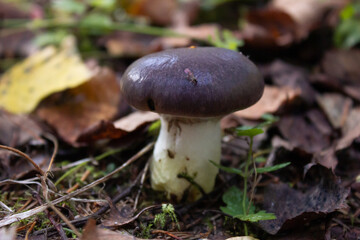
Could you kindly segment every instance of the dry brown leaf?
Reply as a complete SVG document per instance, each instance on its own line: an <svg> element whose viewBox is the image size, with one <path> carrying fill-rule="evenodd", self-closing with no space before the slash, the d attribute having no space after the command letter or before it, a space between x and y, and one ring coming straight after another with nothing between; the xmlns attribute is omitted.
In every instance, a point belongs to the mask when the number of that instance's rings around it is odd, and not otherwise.
<svg viewBox="0 0 360 240"><path fill-rule="evenodd" d="M307 36L311 29L316 27L323 20L324 16L329 9L340 8L344 3L344 1L334 0L321 1L317 0L303 0L299 1L287 0L272 0L270 4L271 7L281 10L291 16L293 20L297 23L300 32L299 32L302 38Z"/></svg>
<svg viewBox="0 0 360 240"><path fill-rule="evenodd" d="M292 146L302 150L308 153L314 153L322 151L329 148L331 144L331 136L333 131L330 125L327 121L325 116L319 110L314 109L306 111L300 114L282 116L277 124L278 127L283 137L289 141Z"/></svg>
<svg viewBox="0 0 360 240"><path fill-rule="evenodd" d="M133 133L143 128L149 123L159 119L158 114L152 112L148 112L136 111L116 121L115 123L102 121L83 132L78 138L78 142L91 142L103 139L118 139L122 138L126 136L130 133Z"/></svg>
<svg viewBox="0 0 360 240"><path fill-rule="evenodd" d="M333 93L325 93L327 94L318 95L317 97L317 101L320 106L326 115L328 119L334 128L341 128L345 123L349 114L350 110L352 107L352 100L349 98L339 94Z"/></svg>
<svg viewBox="0 0 360 240"><path fill-rule="evenodd" d="M105 46L110 55L115 56L122 56L139 57L161 50L161 45L159 41L159 38L154 36L136 33L128 32L116 32L112 34L103 38L98 43Z"/></svg>
<svg viewBox="0 0 360 240"><path fill-rule="evenodd" d="M137 129L142 125L145 123L147 123L155 121L159 119L159 115L156 113L148 111L136 111L114 122L115 129L116 128L121 129L128 132L131 132Z"/></svg>
<svg viewBox="0 0 360 240"><path fill-rule="evenodd" d="M5 145L10 146L21 146L31 140L37 140L35 141L43 142L40 136L42 132L42 130L38 124L27 115L15 115L7 112L3 110L0 110L0 142Z"/></svg>
<svg viewBox="0 0 360 240"><path fill-rule="evenodd" d="M315 96L316 92L312 87L309 82L309 76L308 72L305 68L287 63L281 60L274 60L271 64L261 68L265 78L270 78L274 85L282 87L286 86L292 89L297 89L301 91L300 96L299 96L306 104L311 105L315 102Z"/></svg>
<svg viewBox="0 0 360 240"><path fill-rule="evenodd" d="M282 11L277 9L268 8L264 9L254 10L249 12L246 18L247 22L242 30L242 34L247 45L255 47L270 47L285 46L289 45L298 39L297 34L297 25L295 21L286 13Z"/></svg>
<svg viewBox="0 0 360 240"><path fill-rule="evenodd" d="M356 107L351 110L346 122L343 128L342 127L343 137L337 142L336 146L336 150L340 150L346 148L350 146L354 140L360 136L360 107Z"/></svg>
<svg viewBox="0 0 360 240"><path fill-rule="evenodd" d="M89 219L84 229L83 236L82 234L81 240L143 240L135 237L125 232L113 231L103 228L96 226L96 221L93 219Z"/></svg>
<svg viewBox="0 0 360 240"><path fill-rule="evenodd" d="M199 6L196 0L187 1L167 0L137 0L139 1L134 1L126 7L127 10L130 14L138 16L143 16L151 22L160 25L166 25L168 26L174 24L179 14L186 18L187 22L191 22L196 18Z"/></svg>
<svg viewBox="0 0 360 240"><path fill-rule="evenodd" d="M360 70L359 66L360 58L360 50L350 49L352 50L333 50L326 53L322 62L322 68L324 73L331 85L342 90L351 97L357 100L360 100Z"/></svg>
<svg viewBox="0 0 360 240"><path fill-rule="evenodd" d="M289 185L284 183L278 184L272 184L266 187L264 195L264 209L268 212L274 213L278 218L274 220L264 221L260 221L260 226L267 232L271 234L275 234L282 230L298 229L306 224L311 224L312 220L323 217L327 214L345 207L346 203L345 201L348 195L349 191L343 187L342 188L340 181L333 175L332 170L316 165L311 168L307 174L307 177L311 178L315 176L315 179L320 179L316 183L314 179L307 180L314 184L308 189L305 192L289 187Z"/></svg>
<svg viewBox="0 0 360 240"><path fill-rule="evenodd" d="M278 111L282 107L296 98L300 93L300 89L291 89L286 87L265 86L263 95L259 101L254 105L244 110L238 111L234 113L237 117L241 117L249 119L260 119L261 116L266 113L274 113Z"/></svg>
<svg viewBox="0 0 360 240"><path fill-rule="evenodd" d="M92 79L78 87L69 90L58 95L55 95L45 100L42 105L37 109L36 113L40 118L44 120L54 128L62 139L71 144L77 145L76 140L86 129L104 120L110 120L116 115L118 106L120 99L120 90L114 73L110 70L106 68L102 68L98 72Z"/></svg>

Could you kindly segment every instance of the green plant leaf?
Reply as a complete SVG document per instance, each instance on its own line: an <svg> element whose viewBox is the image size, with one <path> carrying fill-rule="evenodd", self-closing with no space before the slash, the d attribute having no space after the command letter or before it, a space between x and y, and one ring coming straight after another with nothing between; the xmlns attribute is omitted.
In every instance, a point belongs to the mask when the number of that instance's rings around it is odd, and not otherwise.
<svg viewBox="0 0 360 240"><path fill-rule="evenodd" d="M78 1L70 0L59 0L53 2L53 8L60 11L64 12L69 13L81 14L85 12L86 8L86 5L83 3Z"/></svg>
<svg viewBox="0 0 360 240"><path fill-rule="evenodd" d="M231 173L237 174L243 177L244 177L244 175L243 171L242 171L239 169L230 167L226 167L216 163L211 160L209 160L211 163L220 169L226 172Z"/></svg>
<svg viewBox="0 0 360 240"><path fill-rule="evenodd" d="M232 186L226 191L222 197L223 201L228 205L225 207L220 207L221 210L225 213L232 216L241 215L245 214L243 210L242 202L243 196L243 192L238 188L234 186ZM249 209L249 213L254 213L255 209L255 208L252 204L249 208L249 201L250 200L246 199L245 206Z"/></svg>
<svg viewBox="0 0 360 240"><path fill-rule="evenodd" d="M271 213L268 213L262 210L256 213L244 215L244 214L234 216L234 218L240 219L240 220L244 221L253 222L257 222L263 220L271 220L276 219L276 218L275 214Z"/></svg>
<svg viewBox="0 0 360 240"><path fill-rule="evenodd" d="M268 213L262 210L258 212L255 212L255 206L251 204L249 208L250 201L246 198L245 206L247 207L245 208L249 210L247 214L243 210L242 201L243 197L243 193L241 190L234 186L233 186L227 190L224 194L222 198L223 200L227 205L226 207L220 207L221 211L235 218L242 220L242 221L255 222L262 220L269 220L276 219L276 216L272 213Z"/></svg>
<svg viewBox="0 0 360 240"><path fill-rule="evenodd" d="M35 37L34 42L37 46L41 47L49 45L60 45L60 44L69 34L66 30L62 29L58 29L58 30L46 32L40 34Z"/></svg>
<svg viewBox="0 0 360 240"><path fill-rule="evenodd" d="M148 134L152 136L157 136L159 133L161 125L161 121L159 120L157 120L151 124L148 129Z"/></svg>
<svg viewBox="0 0 360 240"><path fill-rule="evenodd" d="M283 168L291 164L291 162L285 162L287 163L283 163L272 166L260 168L257 168L256 171L258 174L262 173L275 171Z"/></svg>
<svg viewBox="0 0 360 240"><path fill-rule="evenodd" d="M109 11L114 10L116 7L116 0L90 0L90 5L96 8L97 8Z"/></svg>
<svg viewBox="0 0 360 240"><path fill-rule="evenodd" d="M113 22L110 17L106 14L100 13L91 13L81 20L80 25L82 28L86 28L87 29L93 33L98 34L105 31L109 31L112 28Z"/></svg>
<svg viewBox="0 0 360 240"><path fill-rule="evenodd" d="M232 50L236 50L240 47L244 45L243 41L240 40L236 38L230 30L229 30L226 29L221 31L217 30L214 38L210 36L208 42L209 40L209 43L216 47L224 48Z"/></svg>
<svg viewBox="0 0 360 240"><path fill-rule="evenodd" d="M334 37L334 41L337 46L343 48L347 49L355 46L360 43L360 2L354 2L345 6L340 13L340 21L338 25L335 30Z"/></svg>
<svg viewBox="0 0 360 240"><path fill-rule="evenodd" d="M246 136L253 137L260 134L264 133L264 132L261 128L245 126L241 126L241 127L236 128L236 134L239 136Z"/></svg>

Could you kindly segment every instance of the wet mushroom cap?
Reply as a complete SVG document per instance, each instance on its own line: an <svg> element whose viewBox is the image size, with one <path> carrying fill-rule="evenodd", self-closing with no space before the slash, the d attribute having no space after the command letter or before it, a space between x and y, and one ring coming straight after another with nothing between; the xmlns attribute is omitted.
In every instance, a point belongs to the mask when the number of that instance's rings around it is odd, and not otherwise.
<svg viewBox="0 0 360 240"><path fill-rule="evenodd" d="M140 110L151 111L171 115L191 117L213 117L225 115L229 113L249 107L258 101L262 95L264 87L264 83L261 75L255 65L245 56L238 52L222 48L208 47L198 47L196 48L183 48L167 50L142 57L130 65L122 77L120 85L125 98L129 104Z"/></svg>

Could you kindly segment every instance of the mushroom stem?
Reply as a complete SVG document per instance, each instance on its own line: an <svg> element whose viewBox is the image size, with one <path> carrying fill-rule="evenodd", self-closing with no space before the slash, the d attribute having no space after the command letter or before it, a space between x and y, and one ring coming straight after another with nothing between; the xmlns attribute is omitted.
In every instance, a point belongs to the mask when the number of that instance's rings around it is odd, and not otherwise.
<svg viewBox="0 0 360 240"><path fill-rule="evenodd" d="M201 196L200 191L186 180L178 177L179 174L184 173L191 177L206 193L210 192L213 188L215 183L215 179L219 169L209 162L209 159L219 164L221 155L221 139L220 118L190 118L176 117L168 115L161 115L161 128L159 136L155 145L153 157L151 164L151 181L153 189L158 190L165 191L168 197L174 194L179 201L187 189L188 193L188 200L195 200Z"/></svg>

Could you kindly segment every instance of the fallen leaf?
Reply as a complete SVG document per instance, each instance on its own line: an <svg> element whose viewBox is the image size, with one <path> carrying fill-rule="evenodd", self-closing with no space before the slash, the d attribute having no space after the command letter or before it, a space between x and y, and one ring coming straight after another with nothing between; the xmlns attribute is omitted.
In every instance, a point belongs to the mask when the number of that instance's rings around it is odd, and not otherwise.
<svg viewBox="0 0 360 240"><path fill-rule="evenodd" d="M116 128L124 130L128 132L131 132L135 130L145 123L149 123L154 121L159 120L159 114L153 112L147 111L136 111L114 122L114 125Z"/></svg>
<svg viewBox="0 0 360 240"><path fill-rule="evenodd" d="M335 148L333 147L329 147L331 148L318 152L316 152L313 157L312 162L316 164L319 164L329 169L332 169L334 172L338 163L338 159L335 153Z"/></svg>
<svg viewBox="0 0 360 240"><path fill-rule="evenodd" d="M272 8L267 8L263 9L258 9L250 11L247 15L246 18L247 21L244 26L241 33L246 43L245 44L253 47L270 48L272 47L287 46L294 42L294 41L298 39L297 29L297 25L290 15L280 10Z"/></svg>
<svg viewBox="0 0 360 240"><path fill-rule="evenodd" d="M345 96L339 94L333 93L324 93L326 94L318 95L317 97L317 101L319 105L322 109L326 115L333 127L338 129L342 127L345 123L349 114L350 110L352 107L352 100L349 98Z"/></svg>
<svg viewBox="0 0 360 240"><path fill-rule="evenodd" d="M262 68L262 71L265 78L270 78L273 83L278 86L283 87L287 86L291 89L300 91L299 96L306 104L311 105L315 102L315 91L310 84L309 79L309 74L307 70L301 67L290 64L280 60L276 60L269 65Z"/></svg>
<svg viewBox="0 0 360 240"><path fill-rule="evenodd" d="M349 147L356 138L360 137L360 123L359 125L360 119L360 107L356 107L351 110L348 117L346 122L342 130L343 135L337 143L336 146L336 150L340 150Z"/></svg>
<svg viewBox="0 0 360 240"><path fill-rule="evenodd" d="M259 101L254 105L246 109L232 113L238 117L241 117L249 119L260 119L261 116L266 113L276 113L279 109L295 99L295 98L299 96L300 92L298 89L291 89L286 87L265 86L263 95Z"/></svg>
<svg viewBox="0 0 360 240"><path fill-rule="evenodd" d="M332 82L332 85L341 89L349 96L357 100L360 100L360 70L359 66L360 58L360 50L350 49L352 50L333 50L326 53L322 62L322 69L327 78Z"/></svg>
<svg viewBox="0 0 360 240"><path fill-rule="evenodd" d="M125 232L116 231L112 231L107 229L96 226L96 221L93 219L89 219L84 229L83 236L82 234L81 240L142 240L144 239L137 238Z"/></svg>
<svg viewBox="0 0 360 240"><path fill-rule="evenodd" d="M99 44L105 46L110 55L115 56L122 56L139 57L161 50L161 45L158 37L144 34L128 32L116 32L109 35L99 40Z"/></svg>
<svg viewBox="0 0 360 240"><path fill-rule="evenodd" d="M312 220L323 217L330 213L343 208L346 206L345 201L348 195L349 191L343 188L338 180L331 171L323 167L318 166L313 167L314 171L319 170L316 176L319 179L317 183L304 192L291 187L287 184L283 183L270 185L265 188L264 199L264 209L268 212L276 213L277 219L273 220L265 221L260 222L260 227L270 234L275 234L281 231L293 229L298 229L306 224L309 224ZM314 183L315 180L311 178L310 182Z"/></svg>
<svg viewBox="0 0 360 240"><path fill-rule="evenodd" d="M155 121L159 119L159 115L155 113L151 112L136 111L124 117L114 122L115 123L102 121L83 132L77 139L78 142L92 142L103 139L119 139L124 137L131 133L141 129L151 122Z"/></svg>
<svg viewBox="0 0 360 240"><path fill-rule="evenodd" d="M326 13L332 10L340 9L343 3L340 3L336 0L327 1L311 0L298 1L286 0L273 0L265 7L261 9L250 10L246 17L247 21L242 31L242 34L247 45L254 47L268 48L281 47L287 47L302 40L308 36L310 32L326 24L324 20Z"/></svg>
<svg viewBox="0 0 360 240"><path fill-rule="evenodd" d="M278 127L283 137L289 141L292 146L300 149L308 153L314 153L319 152L326 149L330 147L331 141L331 136L333 133L332 129L325 117L321 112L315 109L311 109L304 113L293 115L282 116L277 124Z"/></svg>
<svg viewBox="0 0 360 240"><path fill-rule="evenodd" d="M137 0L139 1L134 1L125 8L131 14L137 16L142 16L148 19L149 21L158 25L168 26L174 24L179 13L185 15L188 22L192 21L196 18L199 7L197 1L192 0L180 2L175 0L169 0L165 1L161 0Z"/></svg>
<svg viewBox="0 0 360 240"><path fill-rule="evenodd" d="M214 39L220 27L216 24L200 24L202 25L184 26L179 26L171 29L174 31L174 32L184 36L180 37L165 37L161 38L158 40L163 49L173 48L180 47L187 47L191 44L193 39L200 41L208 41L210 37L211 38Z"/></svg>
<svg viewBox="0 0 360 240"><path fill-rule="evenodd" d="M293 20L297 23L299 31L300 37L303 38L307 36L311 30L322 24L325 14L329 12L329 10L337 9L341 8L344 4L342 1L334 0L321 1L317 0L304 0L300 1L286 0L273 0L269 3L271 7L281 10L291 16Z"/></svg>
<svg viewBox="0 0 360 240"><path fill-rule="evenodd" d="M120 96L120 90L115 75L110 69L104 68L98 70L97 74L87 82L77 87L56 95L54 95L46 99L36 111L36 114L54 128L62 139L71 144L78 145L77 140L79 136L89 128L97 124L102 121L107 121L112 119L116 115L121 97Z"/></svg>
<svg viewBox="0 0 360 240"><path fill-rule="evenodd" d="M44 143L41 137L42 130L38 124L27 115L15 115L7 112L3 110L0 110L0 142L4 145L16 147L17 146L21 146L31 140L37 141L39 143Z"/></svg>
<svg viewBox="0 0 360 240"><path fill-rule="evenodd" d="M0 80L0 106L13 113L28 113L34 110L40 101L53 93L61 91L65 89L75 87L85 82L91 78L92 74L81 60L75 49L75 43L73 38L67 38L63 43L61 49L57 51L52 45L29 57L22 62L14 66L3 75Z"/></svg>

